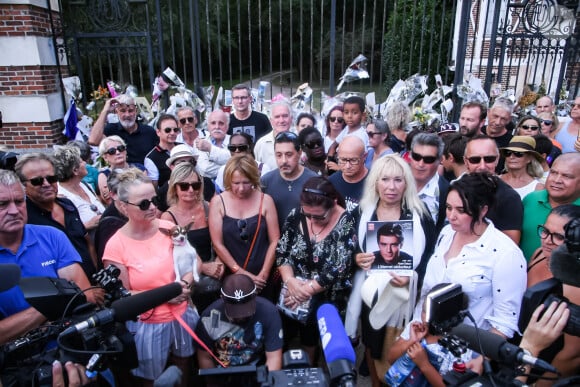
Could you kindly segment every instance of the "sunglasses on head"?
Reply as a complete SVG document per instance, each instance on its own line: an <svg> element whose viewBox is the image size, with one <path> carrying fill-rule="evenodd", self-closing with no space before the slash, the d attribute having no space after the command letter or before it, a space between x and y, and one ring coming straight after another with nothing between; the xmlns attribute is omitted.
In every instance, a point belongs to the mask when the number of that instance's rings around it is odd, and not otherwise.
<svg viewBox="0 0 580 387"><path fill-rule="evenodd" d="M249 145L245 144L240 144L242 145L228 145L228 149L229 151L234 153L241 152L247 152L249 149Z"/></svg>
<svg viewBox="0 0 580 387"><path fill-rule="evenodd" d="M286 131L278 134L275 138L275 142L284 141L292 141L292 142L296 141L298 137L295 133L287 131Z"/></svg>
<svg viewBox="0 0 580 387"><path fill-rule="evenodd" d="M144 199L138 203L132 203L128 201L124 201L125 203L138 207L140 210L145 211L149 209L151 204L152 204L156 207L158 207L160 203L159 197L155 196L150 199Z"/></svg>
<svg viewBox="0 0 580 387"><path fill-rule="evenodd" d="M542 120L542 124L549 126L551 126L553 124L553 120Z"/></svg>
<svg viewBox="0 0 580 387"><path fill-rule="evenodd" d="M249 238L249 235L246 229L247 227L247 223L245 219L241 219L237 221L237 227L238 225L240 239L245 242L247 242Z"/></svg>
<svg viewBox="0 0 580 387"><path fill-rule="evenodd" d="M179 119L179 122L183 125L187 124L186 123L186 122L190 123L194 122L194 119L196 119L192 116L188 117L186 117Z"/></svg>
<svg viewBox="0 0 580 387"><path fill-rule="evenodd" d="M125 151L126 150L126 146L124 145L120 145L116 147L112 147L106 150L106 153L109 155L114 155L118 152L121 153Z"/></svg>
<svg viewBox="0 0 580 387"><path fill-rule="evenodd" d="M168 128L164 128L163 131L168 134L172 131L175 133L179 133L181 130L181 129L177 127L172 128L170 127L166 127Z"/></svg>
<svg viewBox="0 0 580 387"><path fill-rule="evenodd" d="M301 209L302 214L307 218L309 219L321 221L326 219L328 217L330 210L329 208L324 214L320 215L305 213L303 209Z"/></svg>
<svg viewBox="0 0 580 387"><path fill-rule="evenodd" d="M310 149L314 149L322 146L323 144L323 140L321 139L317 139L308 142L304 144L305 146L306 147Z"/></svg>
<svg viewBox="0 0 580 387"><path fill-rule="evenodd" d="M195 191L199 190L201 188L201 184L203 184L199 181L195 182L190 182L192 183L184 182L179 182L175 184L179 187L179 188L181 191L185 191L189 190L189 186L190 187Z"/></svg>
<svg viewBox="0 0 580 387"><path fill-rule="evenodd" d="M520 158L524 156L526 154L523 152L521 152L509 150L504 150L503 153L504 153L504 157L507 158L513 155L514 156L518 158Z"/></svg>
<svg viewBox="0 0 580 387"><path fill-rule="evenodd" d="M53 184L57 182L58 178L54 175L48 175L50 176L38 177L34 177L25 181L29 181L32 186L40 186L44 183L45 179L49 184Z"/></svg>
<svg viewBox="0 0 580 387"><path fill-rule="evenodd" d="M411 152L411 155L412 159L418 162L419 162L422 160L423 160L425 164L432 164L439 159L435 156L424 156L415 152Z"/></svg>
<svg viewBox="0 0 580 387"><path fill-rule="evenodd" d="M483 159L485 163L492 163L496 161L498 157L498 156L493 155L495 156L475 156L467 157L468 162L472 164L479 164L481 161Z"/></svg>
<svg viewBox="0 0 580 387"><path fill-rule="evenodd" d="M333 123L337 121L342 124L343 122L344 124L344 118L342 117L338 117L330 116L329 118L329 122L333 122Z"/></svg>
<svg viewBox="0 0 580 387"><path fill-rule="evenodd" d="M533 126L525 125L521 125L521 129L522 128L526 130L530 130L535 131L539 130L539 126Z"/></svg>

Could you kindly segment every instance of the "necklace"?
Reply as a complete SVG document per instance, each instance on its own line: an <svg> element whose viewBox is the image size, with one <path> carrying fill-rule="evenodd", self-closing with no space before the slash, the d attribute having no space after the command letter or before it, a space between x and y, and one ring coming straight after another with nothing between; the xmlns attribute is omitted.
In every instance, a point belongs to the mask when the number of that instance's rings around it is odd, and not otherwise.
<svg viewBox="0 0 580 387"><path fill-rule="evenodd" d="M311 238L311 242L312 244L316 244L320 235L326 228L330 222L329 222L322 227L323 228L318 231L320 232L315 232L314 229L312 222L313 221L310 221L310 225L313 236L313 238Z"/></svg>
<svg viewBox="0 0 580 387"><path fill-rule="evenodd" d="M284 179L288 185L288 191L291 192L292 192L293 188L293 184L297 179L292 180L288 180Z"/></svg>

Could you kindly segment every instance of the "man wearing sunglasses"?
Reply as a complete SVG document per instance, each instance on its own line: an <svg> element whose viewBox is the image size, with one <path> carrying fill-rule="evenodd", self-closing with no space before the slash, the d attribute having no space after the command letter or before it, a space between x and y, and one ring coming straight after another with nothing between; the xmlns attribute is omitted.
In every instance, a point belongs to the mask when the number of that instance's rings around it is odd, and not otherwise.
<svg viewBox="0 0 580 387"><path fill-rule="evenodd" d="M163 186L169 179L171 171L165 162L170 158L170 152L177 145L176 140L178 135L181 131L174 116L169 114L161 114L156 124L156 132L159 138L159 144L154 147L150 151L145 158L144 163L147 170L147 174L151 179L155 186Z"/></svg>
<svg viewBox="0 0 580 387"><path fill-rule="evenodd" d="M195 142L201 137L205 137L205 133L196 127L199 122L199 113L189 106L185 106L178 109L176 113L179 127L181 130L177 137L176 142L185 144L190 147L194 155L198 156L198 150Z"/></svg>
<svg viewBox="0 0 580 387"><path fill-rule="evenodd" d="M207 117L207 128L209 132L209 138L196 140L196 145L199 151L197 169L201 175L215 180L220 167L226 164L230 157L230 152L227 147L229 142L229 135L227 135L229 115L221 110L218 109L211 112Z"/></svg>
<svg viewBox="0 0 580 387"><path fill-rule="evenodd" d="M107 100L98 118L95 122L91 130L88 141L90 145L98 146L105 136L117 135L123 139L127 146L127 161L130 163L136 163L143 164L145 157L152 148L157 144L159 140L155 131L151 126L137 122L138 113L136 104L132 97L124 94ZM118 122L108 122L109 113L114 113L118 118Z"/></svg>
<svg viewBox="0 0 580 387"><path fill-rule="evenodd" d="M437 172L440 164L444 146L443 142L437 134L433 133L419 133L412 138L410 165L417 187L418 195L429 211L437 227L437 230L441 230L444 224L446 214L444 205L449 187L449 183L441 176Z"/></svg>
<svg viewBox="0 0 580 387"><path fill-rule="evenodd" d="M288 102L284 100L284 101L275 102L271 106L270 121L273 128L271 132L265 135L256 142L254 149L255 158L259 163L263 163L273 170L277 168L277 163L274 150L274 143L276 136L283 132L290 131L293 120L292 108Z"/></svg>
<svg viewBox="0 0 580 387"><path fill-rule="evenodd" d="M250 135L255 143L262 137L271 131L272 127L268 118L265 114L255 111L251 109L252 100L251 91L249 87L243 84L237 84L232 89L232 98L234 110L230 115L229 126L227 134L231 135L240 132L246 133Z"/></svg>
<svg viewBox="0 0 580 387"><path fill-rule="evenodd" d="M80 257L64 234L56 228L27 224L27 203L25 189L20 178L12 171L0 170L0 261L4 263L11 263L19 265L22 277L39 277L62 278L75 282L80 289L88 289L90 284L80 265L81 261ZM0 292L0 344L21 336L28 331L41 325L46 321L46 317L27 303L20 288L16 286L12 286L7 290ZM104 294L101 289L86 291L87 300L94 303L102 303ZM43 174L43 183L49 185ZM29 179L26 183L28 189Z"/></svg>
<svg viewBox="0 0 580 387"><path fill-rule="evenodd" d="M512 239L517 244L519 244L522 230L523 214L523 209L521 199L518 193L510 186L501 179L498 179L498 186L495 197L495 206L489 209L487 216L493 223L495 227ZM494 175L495 173L499 158L499 150L494 139L484 135L479 135L468 140L465 151L464 160L468 172L487 172Z"/></svg>

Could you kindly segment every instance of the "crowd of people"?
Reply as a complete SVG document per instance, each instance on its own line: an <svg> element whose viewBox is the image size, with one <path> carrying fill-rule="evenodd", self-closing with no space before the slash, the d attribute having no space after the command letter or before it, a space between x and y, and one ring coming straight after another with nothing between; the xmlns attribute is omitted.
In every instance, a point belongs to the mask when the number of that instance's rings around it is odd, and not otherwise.
<svg viewBox="0 0 580 387"><path fill-rule="evenodd" d="M302 345L314 365L322 362L316 314L317 307L326 302L335 305L353 345L364 345L361 373L370 375L373 387L389 381L389 368L407 353L434 386L441 384L439 377L452 369L452 361L436 365L436 373L426 366L425 353L436 350L436 338L426 333L424 298L443 283L460 283L467 298L466 306L478 327L510 340L522 333L517 325L525 290L553 276L550 270L551 253L565 242L565 225L580 216L580 96L574 100L569 118L557 117L550 97L539 98L535 114L518 117L510 100L499 98L489 107L474 101L463 104L457 125L446 124L433 131L410 129L411 112L405 104L394 101L383 118L368 117L364 99L353 95L330 109L319 126L315 114L296 114L287 100L272 103L269 116L252 109L251 90L243 84L232 88L233 114L213 110L206 116L206 130L202 131L200 114L188 106L158 117L155 129L139 121L135 101L126 94L108 100L93 127L87 143L97 148L102 167L95 168L82 141L57 147L53 154L30 153L20 156L13 171L0 171L0 263L18 263L24 276L60 277L74 281L81 289L91 288L92 274L112 263L119 268L122 283L133 295L176 281L173 242L159 229L180 226L187 230L187 239L195 249L199 265L180 276L181 295L141 315L136 323L126 323L135 340L139 365L130 372L142 385L151 387L169 365L176 365L182 375L180 385L189 386L193 369L265 363L271 371L282 368L282 350ZM18 287L0 293L0 345L46 322L46 318L26 302ZM550 324L554 338L563 335L563 345L548 359L565 377L580 373L580 338L562 333L565 307L551 307L547 317L533 316L529 332L544 332ZM536 352L551 344L524 335L523 345ZM97 288L86 291L88 302L103 306L104 290ZM570 285L563 290L571 303L580 304L580 291ZM481 369L481 355L465 362L475 370ZM57 371L75 372L70 365L55 364ZM207 378L207 385L225 383L222 379Z"/></svg>

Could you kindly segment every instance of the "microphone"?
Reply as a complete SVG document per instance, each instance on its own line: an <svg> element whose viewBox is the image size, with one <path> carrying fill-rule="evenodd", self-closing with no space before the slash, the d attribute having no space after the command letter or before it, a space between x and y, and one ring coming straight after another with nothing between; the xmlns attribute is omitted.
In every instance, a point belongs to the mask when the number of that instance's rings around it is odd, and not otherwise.
<svg viewBox="0 0 580 387"><path fill-rule="evenodd" d="M20 279L21 272L20 267L16 264L0 264L0 292L8 290L17 285Z"/></svg>
<svg viewBox="0 0 580 387"><path fill-rule="evenodd" d="M523 349L506 341L503 337L487 331L479 330L479 334L481 345L481 349L478 341L476 328L465 324L461 324L452 329L451 333L466 341L469 348L477 352L483 351L482 355L484 355L496 361L507 365L526 364L537 368L543 371L557 373L557 369L547 362L525 353Z"/></svg>
<svg viewBox="0 0 580 387"><path fill-rule="evenodd" d="M317 317L320 337L332 384L339 386L355 386L356 382L356 374L354 370L354 365L356 361L356 356L338 312L335 306L331 304L325 303L320 306L317 311Z"/></svg>
<svg viewBox="0 0 580 387"><path fill-rule="evenodd" d="M550 260L550 271L553 273L554 277L563 283L575 287L580 287L580 276L577 275L580 270L580 253L568 248L567 244L562 244L562 245L553 250Z"/></svg>
<svg viewBox="0 0 580 387"><path fill-rule="evenodd" d="M171 283L166 285L128 297L120 299L112 303L111 308L105 309L97 312L91 317L64 330L58 337L68 336L74 333L79 333L94 327L107 324L114 321L119 322L123 322L133 319L139 315L164 303L176 297L182 293L182 286L178 283Z"/></svg>

